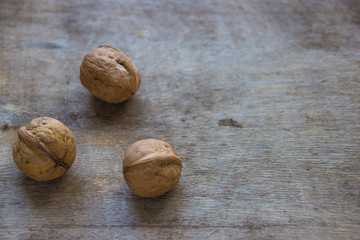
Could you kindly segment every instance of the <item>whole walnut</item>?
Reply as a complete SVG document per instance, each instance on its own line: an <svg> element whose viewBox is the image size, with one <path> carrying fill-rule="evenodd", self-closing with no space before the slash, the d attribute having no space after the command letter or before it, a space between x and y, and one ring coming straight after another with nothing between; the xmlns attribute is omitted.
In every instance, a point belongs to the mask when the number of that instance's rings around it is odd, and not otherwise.
<svg viewBox="0 0 360 240"><path fill-rule="evenodd" d="M163 141L155 139L145 139L133 143L126 152L123 162L123 171L124 177L129 188L137 195L143 197L157 197L171 190L176 186L180 178L182 166L182 162L171 145Z"/></svg>
<svg viewBox="0 0 360 240"><path fill-rule="evenodd" d="M130 59L122 52L118 49L110 46L102 45L86 54L80 67L80 80L83 86L88 89L88 91L101 100L111 103L119 103L125 101L135 94L139 87L141 82L141 78L137 69Z"/></svg>
<svg viewBox="0 0 360 240"><path fill-rule="evenodd" d="M57 120L49 117L41 117L32 120L27 126L21 127L18 131L18 138L13 147L13 159L20 171L32 178L39 181L46 181L54 179L64 175L66 171L70 168L76 156L76 148L75 139L72 133L64 124Z"/></svg>

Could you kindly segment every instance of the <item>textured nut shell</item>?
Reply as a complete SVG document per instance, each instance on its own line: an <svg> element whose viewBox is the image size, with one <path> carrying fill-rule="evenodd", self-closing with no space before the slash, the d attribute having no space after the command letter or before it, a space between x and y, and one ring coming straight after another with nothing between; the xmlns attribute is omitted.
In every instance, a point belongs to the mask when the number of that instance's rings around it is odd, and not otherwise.
<svg viewBox="0 0 360 240"><path fill-rule="evenodd" d="M76 148L75 139L71 131L61 122L55 119L47 117L42 117L32 120L26 127L21 127L18 131L18 138L13 147L13 159L20 171L32 178L39 181L48 181L62 176L71 166L76 156Z"/></svg>
<svg viewBox="0 0 360 240"><path fill-rule="evenodd" d="M123 171L126 182L130 189L136 194L142 197L157 197L173 189L177 184L180 178L182 166L182 162L170 144L156 139L147 139L138 141L131 145L129 149L126 151L123 163Z"/></svg>
<svg viewBox="0 0 360 240"><path fill-rule="evenodd" d="M119 103L125 101L135 94L139 87L141 82L141 77L136 67L124 53L113 47L103 45L105 46L100 46L94 50L86 54L80 68L80 80L83 86L88 89L88 91L98 98L110 103Z"/></svg>

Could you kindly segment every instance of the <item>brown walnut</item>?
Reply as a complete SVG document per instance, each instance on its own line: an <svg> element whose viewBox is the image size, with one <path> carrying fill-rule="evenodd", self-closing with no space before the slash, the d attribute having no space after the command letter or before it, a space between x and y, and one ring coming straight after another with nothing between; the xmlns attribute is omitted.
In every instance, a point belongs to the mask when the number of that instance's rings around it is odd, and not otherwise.
<svg viewBox="0 0 360 240"><path fill-rule="evenodd" d="M129 188L137 195L143 197L157 197L171 190L176 186L180 178L182 166L182 162L171 145L163 141L155 139L145 139L133 143L126 152L123 162L123 171L124 177Z"/></svg>
<svg viewBox="0 0 360 240"><path fill-rule="evenodd" d="M66 171L70 168L76 156L76 148L75 139L71 131L61 122L55 119L47 117L41 117L32 120L27 126L21 127L18 131L18 138L13 147L13 159L20 171L32 178L39 181L46 181L54 179L64 175Z"/></svg>
<svg viewBox="0 0 360 240"><path fill-rule="evenodd" d="M128 99L135 94L139 87L141 82L141 78L137 69L130 59L122 52L119 49L109 46L102 45L86 54L80 67L80 80L83 86L88 89L88 91L101 100L111 103L119 103Z"/></svg>

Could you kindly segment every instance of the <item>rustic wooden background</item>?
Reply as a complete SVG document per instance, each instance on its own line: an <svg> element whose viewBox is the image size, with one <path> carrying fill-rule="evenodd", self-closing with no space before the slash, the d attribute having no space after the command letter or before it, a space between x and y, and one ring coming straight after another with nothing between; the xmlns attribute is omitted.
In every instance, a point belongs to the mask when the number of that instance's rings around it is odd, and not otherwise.
<svg viewBox="0 0 360 240"><path fill-rule="evenodd" d="M0 239L308 239L360 239L360 5L358 0L302 1L298 0L270 1L211 0L197 1L117 1L113 0L99 1L50 1L0 0ZM73 132L77 141L77 158L68 173L58 180L42 183L30 179L19 172L12 160L11 151L19 127L40 116L53 117L65 123ZM171 143L184 162L181 180L174 190L156 199L146 199L135 196L127 187L122 176L122 160L125 151L133 142L145 138L157 138ZM135 96L121 105L108 104L92 97L81 85L78 77L80 63L87 52L102 44L112 45L124 51L141 71L143 83Z"/></svg>

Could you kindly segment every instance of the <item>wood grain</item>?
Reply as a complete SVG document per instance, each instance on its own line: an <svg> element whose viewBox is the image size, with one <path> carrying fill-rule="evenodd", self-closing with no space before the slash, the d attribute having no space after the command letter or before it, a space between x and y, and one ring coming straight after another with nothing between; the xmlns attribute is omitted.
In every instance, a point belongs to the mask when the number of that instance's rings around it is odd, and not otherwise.
<svg viewBox="0 0 360 240"><path fill-rule="evenodd" d="M360 233L360 124L360 8L357 1L259 1L130 1L20 1L0 0L0 239L359 239ZM64 177L50 182L37 182L22 175L12 160L11 151L19 127L40 116L48 116L60 120L73 131L77 144L77 157L72 167ZM170 143L183 161L182 177L175 190L155 199L140 198L130 192L122 175L122 159L126 150L133 142L147 138L157 138ZM79 69L82 59L87 52L102 44L115 46L130 57L142 75L142 83L136 95L122 104L109 104L92 97L79 83Z"/></svg>

